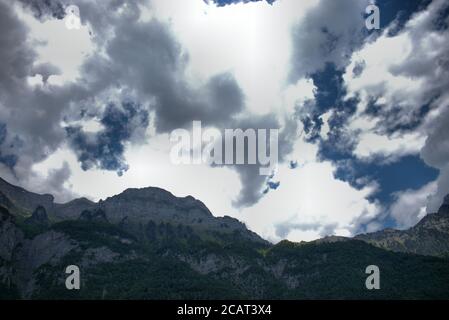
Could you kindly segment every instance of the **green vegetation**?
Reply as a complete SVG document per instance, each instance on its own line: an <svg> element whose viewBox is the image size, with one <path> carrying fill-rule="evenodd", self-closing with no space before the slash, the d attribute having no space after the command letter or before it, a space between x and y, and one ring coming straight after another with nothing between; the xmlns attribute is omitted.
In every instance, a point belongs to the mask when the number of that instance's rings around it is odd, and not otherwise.
<svg viewBox="0 0 449 320"><path fill-rule="evenodd" d="M443 299L449 298L449 259L392 252L378 248L361 241L355 240L327 243L295 243L283 241L276 245L248 241L236 233L223 234L196 230L191 227L166 223L128 226L127 228L102 221L77 220L56 223L49 229L67 234L77 245L57 263L44 264L34 272L36 287L31 298L44 299L248 299L256 298L265 299ZM81 289L69 291L65 287L65 267L72 264L80 266L81 274ZM381 271L381 290L366 290L365 285L365 268L371 264L378 265ZM86 253L88 249L102 250L106 248L116 256L106 262ZM18 297L17 290L12 286L7 287L4 282L0 287L0 299L13 299ZM20 229L27 230L27 226L19 222Z"/></svg>
<svg viewBox="0 0 449 320"><path fill-rule="evenodd" d="M286 266L285 273L299 276L298 287L287 293L286 298L356 299L447 299L449 295L449 260L437 258L388 251L374 247L361 241L352 240L352 241L316 244L312 243L299 245L285 241L272 248L267 255L267 259L272 263L285 259L289 262ZM379 266L381 273L381 290L366 290L365 285L365 280L367 276L364 271L367 266L373 264Z"/></svg>

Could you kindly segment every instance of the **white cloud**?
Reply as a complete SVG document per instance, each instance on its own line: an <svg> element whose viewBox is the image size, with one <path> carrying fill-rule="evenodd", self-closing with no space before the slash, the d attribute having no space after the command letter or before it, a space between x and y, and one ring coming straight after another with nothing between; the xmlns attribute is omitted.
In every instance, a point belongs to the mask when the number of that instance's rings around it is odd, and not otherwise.
<svg viewBox="0 0 449 320"><path fill-rule="evenodd" d="M429 129L428 127L429 134L424 147L421 152L421 155L425 162L429 165L439 169L440 173L437 182L438 189L430 198L427 209L428 212L436 212L439 208L445 196L449 194L449 100L447 100L445 104L446 108L440 112L434 112L432 119L429 123Z"/></svg>
<svg viewBox="0 0 449 320"><path fill-rule="evenodd" d="M362 132L358 138L358 142L353 154L361 159L370 160L377 156L384 158L388 161L394 161L403 156L418 153L424 145L426 137L418 132L414 132L402 134L398 133L390 136L374 133L376 132Z"/></svg>
<svg viewBox="0 0 449 320"><path fill-rule="evenodd" d="M155 16L169 21L178 40L189 55L188 73L193 80L200 81L218 73L229 71L233 73L245 93L247 106L252 113L263 114L280 108L279 97L285 86L289 70L292 47L291 30L293 26L301 21L308 11L319 2L315 0L300 1L292 0L276 1L271 5L264 1L245 3L238 3L222 7L218 7L212 2L207 3L203 1L189 0L178 1L174 0L157 0L152 3L152 8Z"/></svg>
<svg viewBox="0 0 449 320"><path fill-rule="evenodd" d="M427 214L426 207L429 196L435 193L437 189L436 182L432 182L417 190L408 190L396 193L395 196L395 201L390 208L390 215L396 220L398 228L405 229L413 226Z"/></svg>
<svg viewBox="0 0 449 320"><path fill-rule="evenodd" d="M285 236L291 240L295 241L316 239L324 235L333 234L347 236L356 232L361 217L368 220L373 218L380 212L378 207L375 203L371 203L366 199L376 188L370 185L360 190L355 189L345 182L339 180L334 177L335 168L332 163L327 161L321 162L317 161L315 153L309 148L313 145L298 141L291 156L297 155L300 165L296 169L292 169L286 164L280 165L273 180L280 181L280 185L276 190L268 192L257 204L244 210L236 217L245 221L250 228L265 237L274 241L282 240L276 230L276 225L285 224L291 228ZM307 149L311 150L304 154ZM302 224L306 228L301 228Z"/></svg>
<svg viewBox="0 0 449 320"><path fill-rule="evenodd" d="M282 182L277 190L272 190L253 206L239 210L231 206L233 202L239 196L242 186L237 172L226 167L212 168L206 165L173 165L170 161L168 135L153 135L145 145L126 144L125 157L130 169L118 178L116 173L95 169L85 171L81 169L73 152L64 146L44 161L34 166L34 171L46 175L63 161L68 161L72 174L68 181L73 191L83 196L90 196L96 200L119 193L128 187L157 186L168 190L178 196L192 195L205 203L216 216L230 215L246 222L249 228L274 241L282 239L276 229L278 225L286 223L291 226L285 235L290 240L312 240L328 233L348 236L356 231L360 217L373 218L378 214L378 206L365 199L375 190L372 186L358 190L345 183L334 178L334 167L331 162L320 162L317 158L317 145L305 142L301 136L294 143L292 153L285 155L286 163L280 164L274 180ZM276 1L272 6L263 1L245 4L241 3L218 8L213 4L194 0L188 1L158 0L151 3L140 18L146 20L156 17L167 22L188 57L186 69L190 85L199 87L213 75L229 71L235 76L246 97L247 112L258 114L273 112L290 119L297 107L314 98L316 87L311 79L301 78L295 83L287 85L292 49L291 28L300 24L311 8L316 8L318 1L299 1L294 0ZM322 116L325 123L322 134L327 135L330 113ZM82 123L85 127L98 130L97 123ZM290 169L288 161L295 161L298 165L296 169Z"/></svg>
<svg viewBox="0 0 449 320"><path fill-rule="evenodd" d="M240 181L236 172L228 168L213 168L205 164L197 165L175 165L170 162L169 154L170 148L173 144L169 142L167 134L154 136L148 143L142 146L128 145L125 156L131 167L119 178L115 172L93 169L86 171L81 169L73 152L67 148L63 147L44 161L36 165L32 168L43 175L63 161L67 161L73 173L68 182L71 186L73 191L80 195L90 198L96 201L119 193L128 188L135 188L153 186L165 189L178 196L184 196L191 195L204 202L216 216L223 216L233 209L231 203L236 198L241 187ZM211 189L211 182L215 185Z"/></svg>
<svg viewBox="0 0 449 320"><path fill-rule="evenodd" d="M49 63L58 68L61 74L52 74L48 80L48 84L62 85L67 82L75 81L80 76L79 69L86 57L93 53L95 47L90 37L87 25L81 25L79 29L68 29L65 24L65 20L53 19L48 19L41 21L32 16L30 12L24 12L17 3L16 10L19 17L29 29L29 41L33 43L38 56L34 63L36 65Z"/></svg>
<svg viewBox="0 0 449 320"><path fill-rule="evenodd" d="M72 174L64 186L81 195L92 197L96 200L119 193L128 187L157 186L168 190L179 196L192 195L205 203L216 216L231 215L246 222L251 229L273 241L281 240L279 226L284 226L285 236L292 241L312 240L328 234L347 236L355 233L362 222L369 222L380 213L380 205L367 200L377 187L373 183L359 190L334 177L335 166L330 162L317 160L317 146L297 137L290 155L285 155L286 162L281 164L272 180L281 182L277 190L270 190L256 205L239 210L231 206L243 187L237 172L226 167L212 168L206 165L175 165L169 162L169 144L167 135L157 135L153 133L145 145L126 143L125 159L131 168L120 177L113 172L94 169L83 171L72 151L65 145L44 161L34 166L33 171L49 178L66 160ZM315 42L318 46L307 51L312 42L292 43L291 29L305 22L307 14L327 4L317 1L283 0L270 5L264 1L220 7L200 0L154 0L146 9L141 21L155 17L169 23L174 37L189 58L178 63L185 64L189 85L199 89L212 76L228 71L234 75L246 98L246 113L257 115L273 112L290 119L297 107L314 98L316 87L311 79L301 78L294 84L288 84L293 45L303 46L304 61L311 61L310 70L318 68L325 61L314 51L324 39ZM387 135L377 127L383 125L382 119L362 117L370 98L375 97L383 107L383 114L398 106L401 111L398 122L405 122L414 117L414 113L442 82L432 77L434 73L444 78L444 69L437 67L421 74L409 66L416 54L427 63L436 62L445 51L443 41L447 38L437 32L429 33L429 38L421 37L426 15L422 14L409 23L404 31L393 37L381 36L354 54L343 78L350 96L359 95L362 99L355 117L351 120L350 127L360 138L354 154L360 158L370 158L376 155L396 157L419 152L425 141L425 124L414 132ZM85 57L94 47L84 28L79 34L68 30L57 21L39 22L23 17L32 28L34 37L43 34L48 42L39 49L40 62L51 62L61 69L64 82L77 78L79 68ZM337 27L336 34L342 34L347 41L327 58L341 66L346 59L347 45L358 26L349 17L358 15L363 3L359 4L327 25ZM399 209L415 206L423 208L424 193L432 190L428 187L417 191L407 191L399 195L392 212L399 222L407 226L423 212L414 212L410 217L400 216ZM321 116L324 124L320 133L323 139L327 138L332 110ZM331 17L333 5L315 12L314 17ZM102 128L94 121L81 123L87 131L95 132ZM362 60L366 66L359 75L353 75L352 70ZM321 21L308 21L305 30L316 27ZM133 79L141 66L136 64L128 79ZM43 82L42 76L28 80L38 85ZM297 169L289 168L289 161L297 161ZM379 227L375 222L367 226L373 230ZM315 36L306 34L304 39L313 40ZM121 63L128 67L127 54ZM300 75L308 70L296 70ZM116 74L124 75L118 68ZM139 85L140 77L134 85Z"/></svg>
<svg viewBox="0 0 449 320"><path fill-rule="evenodd" d="M125 156L131 168L119 178L115 173L96 169L85 171L81 169L73 152L66 148L62 148L44 161L34 166L34 170L44 176L48 175L52 168L57 167L63 160L69 163L72 174L67 183L75 193L97 200L119 193L128 187L139 187L156 186L168 190L177 196L191 195L203 201L215 216L229 215L244 221L251 230L272 241L278 241L282 239L276 229L280 223L291 227L285 235L291 241L313 240L329 234L348 236L356 231L361 216L368 219L374 218L380 211L376 203L370 203L366 198L374 191L374 187L368 186L360 190L354 189L347 183L334 178L334 166L329 162L319 162L316 158L317 147L298 138L293 151L287 158L298 162L297 169L291 169L287 163L280 165L273 180L282 182L277 190L271 190L255 205L239 210L232 206L232 201L237 198L241 185L238 175L235 171L225 167L213 168L206 165L175 165L170 162L168 153L171 145L166 134L153 137L145 146L129 146Z"/></svg>
<svg viewBox="0 0 449 320"><path fill-rule="evenodd" d="M332 116L334 111L332 109L320 116L320 118L323 122L323 125L320 132L321 139L326 140L328 139L328 135L330 132L330 128L329 121Z"/></svg>
<svg viewBox="0 0 449 320"><path fill-rule="evenodd" d="M434 1L428 9L413 16L399 33L393 36L389 35L390 30L386 29L379 37L374 39L352 54L351 63L347 66L343 77L349 98L356 96L360 98L356 114L349 120L349 129L358 140L354 153L358 158L369 160L383 158L389 161L394 161L405 155L418 154L425 144L429 129L434 126L436 117L447 104L447 91L445 87L449 86L447 68L448 33L434 29L434 21L445 5L444 1ZM379 109L375 114L365 114L371 102L375 102ZM422 108L427 104L432 111L425 116L422 115ZM410 127L414 130L396 130L402 128ZM358 73L353 71L359 69Z"/></svg>
<svg viewBox="0 0 449 320"><path fill-rule="evenodd" d="M281 106L286 114L292 114L295 112L295 108L302 105L309 100L314 100L317 87L314 84L312 79L306 78L302 78L295 83L286 87L282 94L282 101Z"/></svg>

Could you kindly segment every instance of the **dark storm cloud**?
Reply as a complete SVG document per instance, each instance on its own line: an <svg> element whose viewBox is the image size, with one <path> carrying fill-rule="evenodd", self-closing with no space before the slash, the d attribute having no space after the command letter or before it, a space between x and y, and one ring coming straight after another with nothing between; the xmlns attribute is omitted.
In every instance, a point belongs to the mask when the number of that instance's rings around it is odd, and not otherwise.
<svg viewBox="0 0 449 320"><path fill-rule="evenodd" d="M55 0L19 0L20 3L22 3L23 7L32 11L35 18L39 19L43 19L51 17L61 19L65 16L64 5L62 2Z"/></svg>
<svg viewBox="0 0 449 320"><path fill-rule="evenodd" d="M69 126L66 128L68 139L80 162L83 170L87 170L94 167L106 170L116 171L119 176L129 169L124 158L125 142L130 140L135 130L148 127L149 121L149 115L147 110L143 109L140 105L130 102L124 102L120 107L110 103L106 108L100 122L103 126L103 129L95 133L85 133L80 126Z"/></svg>
<svg viewBox="0 0 449 320"><path fill-rule="evenodd" d="M357 94L348 101L345 97L347 92L342 77L344 73L342 68L350 61L352 51L367 43L362 41L365 34L356 28L364 29L363 13L367 3L361 0L355 7L350 0L339 2L335 1L331 3L321 2L297 29L301 38L294 37L298 45L294 48L292 76L308 74L312 78L317 89L314 101L310 101L300 108L298 114L303 124L308 141L320 143L320 157L336 160L351 156L358 141L358 132L349 132L346 127L350 118L355 113L359 99ZM402 63L392 66L389 70L394 76L422 80L421 88L416 93L416 99L405 98L400 92L392 96L390 106L378 103L390 86L386 81L377 87L372 86L366 92L370 97L368 105L363 115L369 118L378 119L375 132L381 135L388 136L421 130L428 114L433 110L438 108L449 78L445 66L449 65L446 42L441 43L442 48L430 48L434 54L429 54L429 49L422 42L435 27L435 20L448 20L448 5L441 1L435 1L435 4L427 8L429 13L426 21L411 27L404 24L417 11L427 7L428 1L412 1L404 6L380 1L382 26L396 29L393 36L406 31L412 42L412 54ZM322 115L331 109L332 113L328 122L330 129L327 139L323 141L320 135L323 124ZM348 71L356 78L363 74L366 62L362 60L354 63L354 68ZM337 38L337 46L332 45L329 33ZM333 13L333 5L348 9ZM313 36L317 32L316 42L311 42L311 46L305 45ZM348 18L350 15L360 17L360 20ZM313 33L306 32L309 28ZM338 24L335 28L331 25ZM347 21L343 21L346 15ZM391 26L397 24L401 26Z"/></svg>
<svg viewBox="0 0 449 320"><path fill-rule="evenodd" d="M319 152L318 156L322 159L330 159L334 161L344 157L351 156L356 142L354 135L348 131L346 126L351 116L355 113L358 101L358 98L350 99L345 99L346 91L343 81L343 71L339 70L333 63L327 63L323 69L314 73L310 76L316 86L316 90L314 95L315 99L307 101L296 109L296 115L302 123L306 141L319 144ZM326 139L322 139L321 133L324 122L322 117L326 112L331 112L328 121L329 130Z"/></svg>
<svg viewBox="0 0 449 320"><path fill-rule="evenodd" d="M449 50L447 30L435 27L435 23L440 25L442 20L449 21L449 3L445 1L433 1L429 6L427 1L411 1L415 9L426 7L427 12L411 25L397 18L403 22L394 21L405 26L392 35L388 34L381 37L406 36L410 41L410 52L403 61L390 66L388 71L392 76L403 79L420 81L419 89L415 92L389 91L394 83L390 83L386 80L366 89L369 100L366 115L379 119L376 132L389 136L394 133L423 130L422 126L427 119L428 114L441 106L449 84ZM378 102L379 98L390 95L388 106ZM406 17L413 18L412 12L406 12ZM363 68L357 68L358 75L364 72ZM409 11L409 3L404 7ZM386 6L383 0L380 5ZM428 39L438 39L429 42ZM359 62L363 64L364 60Z"/></svg>
<svg viewBox="0 0 449 320"><path fill-rule="evenodd" d="M335 229L339 226L336 224L330 224L324 225L321 223L293 223L290 221L286 221L286 222L275 225L275 233L279 238L284 239L293 231L297 230L302 231L319 231L319 235L322 237L334 235Z"/></svg>
<svg viewBox="0 0 449 320"><path fill-rule="evenodd" d="M36 57L34 49L28 45L27 38L28 29L18 20L11 6L0 0L0 28L7 31L0 34L0 59L2 63L0 67L0 119L7 124L7 133L1 146L3 155L8 154L8 165L13 168L13 176L18 179L28 177L30 168L33 163L43 159L58 146L62 138L57 122L59 118L61 106L66 102L66 91L53 88L46 90L40 88L33 90L27 83L27 77L33 74L33 63ZM51 65L41 67L51 71Z"/></svg>
<svg viewBox="0 0 449 320"><path fill-rule="evenodd" d="M7 146L7 144L5 147L5 143L7 136L7 128L6 124L0 123L0 163L2 163L7 166L7 167L12 169L15 165L17 161L17 156L13 154L5 154L3 153L7 152L8 148L11 148L11 145Z"/></svg>
<svg viewBox="0 0 449 320"><path fill-rule="evenodd" d="M278 128L275 116L236 121L234 117L244 109L244 95L233 76L228 73L217 74L199 87L193 89L185 79L185 70L188 58L173 37L167 26L154 19L144 23L134 21L131 14L125 18L114 21L114 36L106 45L107 59L100 55L96 55L90 58L84 66L86 80L94 86L98 83L111 83L118 87L131 89L142 101L151 101L150 108L154 111L156 131L162 133L184 127L191 127L192 121L199 120L206 126L214 126L218 128ZM267 178L259 175L259 168L255 166L235 166L243 185L240 197L236 200L235 205L240 206L254 204L262 196L262 190ZM107 26L97 23L99 27L96 32L106 32Z"/></svg>
<svg viewBox="0 0 449 320"><path fill-rule="evenodd" d="M432 212L436 212L445 196L449 193L449 98L446 102L446 106L430 130L430 132L424 147L421 152L421 156L427 164L440 170L440 175L437 181L438 187L437 194L432 197L431 202L428 207L428 211Z"/></svg>
<svg viewBox="0 0 449 320"><path fill-rule="evenodd" d="M2 62L0 65L0 87L2 92L1 96L4 96L5 94L16 86L21 85L24 77L28 75L30 69L34 59L36 56L35 52L29 48L26 43L27 34L28 30L17 18L10 6L2 1L0 1L0 27L3 31L0 36L0 58Z"/></svg>
<svg viewBox="0 0 449 320"><path fill-rule="evenodd" d="M449 20L449 2L442 0L436 0L427 5L425 14L415 14L416 19L411 23L399 22L404 26L392 34L388 32L379 39L385 40L385 37L400 37L408 39L410 53L400 61L391 66L388 71L393 77L415 82L417 86L417 90L395 89L396 80L382 81L365 89L364 93L368 96L368 106L364 115L378 122L374 131L383 136L400 135L406 133L415 132L427 138L424 148L419 153L426 164L441 171L437 181L438 188L437 193L431 200L428 206L428 212L434 212L440 205L443 198L449 191L449 170L447 152L447 141L449 134L447 130L449 114L447 110L449 106L449 96L447 90L449 86L449 34L445 26ZM402 169L407 167L407 157L397 157L393 154L381 155L381 158L389 157L394 159ZM418 177L428 171L422 163L416 168L411 169L407 172L414 172L413 177ZM429 179L435 179L434 173L428 175L423 184L412 186L417 190L427 183ZM387 189L396 183L392 181L381 185L381 189ZM386 102L377 104L378 98L389 97ZM402 189L412 188L411 182ZM383 159L372 158L372 163ZM415 18L412 14L408 13L408 17ZM390 192L399 191L390 189ZM406 172L403 177L408 177ZM365 71L361 70L362 76Z"/></svg>
<svg viewBox="0 0 449 320"><path fill-rule="evenodd" d="M0 148L3 159L3 164L0 163L0 174L11 182L36 190L45 185L48 181L43 181L41 176L32 170L34 164L44 160L58 148L65 139L65 132L60 124L65 113L69 111L72 104L89 96L89 90L82 86L75 83L59 86L46 85L46 81L50 75L59 73L58 69L49 63L41 64L36 64L37 54L28 37L29 31L22 21L20 21L13 9L22 7L16 3L7 2L2 0L0 4L0 27L5 31L0 36L0 59L2 63L0 67L0 119L7 124L7 133ZM27 78L41 74L45 85L30 86Z"/></svg>
<svg viewBox="0 0 449 320"><path fill-rule="evenodd" d="M81 68L79 82L58 87L49 86L30 88L26 83L26 76L41 74L45 83L49 76L60 72L51 65L34 65L35 53L26 43L27 30L15 17L10 7L0 0L0 24L8 33L0 35L0 57L4 62L0 68L0 85L2 90L0 116L8 125L8 135L3 145L10 145L10 140L19 135L21 143L11 150L2 150L1 155L13 155L17 157L14 167L18 177L30 177L30 169L34 163L41 161L56 150L67 138L83 169L98 168L123 173L127 168L124 152L128 143L133 140L134 130L144 130L148 125L148 115L152 113L157 132L165 133L180 127L190 127L193 120L201 120L205 126L213 126L219 128L280 128L280 122L274 115L264 116L242 116L245 106L245 97L233 76L228 73L217 74L197 86L192 86L187 79L185 73L189 58L177 42L168 25L154 19L147 22L138 21L140 14L139 1L128 2L119 0L93 1L75 1L80 9L82 23L88 26L98 51L89 57ZM364 28L363 12L368 1L344 0L337 5L335 1L321 1L294 32L291 80L295 81L304 75L314 75L332 65L338 70L345 65L352 50L360 44L360 28ZM266 186L275 183L260 175L258 166L234 166L242 182L242 191L234 204L238 206L250 206L260 199ZM21 1L38 19L61 18L60 3L64 7L67 3L55 1ZM342 105L342 110L336 110L330 121L332 129L328 145L344 148L344 133L336 134L351 112L353 105ZM292 150L292 144L297 136L297 119L288 119L280 132L279 143L279 161ZM334 107L330 102L325 104L318 102L303 119L311 134L317 137L322 125L319 118L324 112ZM119 105L108 107L105 111L97 109L98 102L104 107L110 100L108 95L118 96L119 101L123 100L122 92L128 92L134 101L141 103L134 113ZM98 118L104 127L98 133L83 132L82 126L70 122ZM317 99L332 98L334 94L326 88L317 93ZM71 173L63 170L56 177L63 179ZM62 120L69 124L65 131L61 124ZM85 108L86 112L80 116L79 110ZM125 122L134 120L133 127Z"/></svg>
<svg viewBox="0 0 449 320"><path fill-rule="evenodd" d="M202 120L205 124L219 127L230 126L235 115L244 109L244 95L233 77L229 73L217 74L198 87L193 88L185 78L185 69L188 59L166 25L154 19L148 22L139 22L140 11L138 6L141 1L131 2L115 0L102 2L78 1L82 23L89 27L93 40L100 50L89 57L80 70L80 81L57 86L47 84L48 76L61 73L58 69L50 64L35 65L36 53L27 42L28 30L15 14L11 5L0 0L0 28L9 31L0 35L0 86L2 93L0 97L0 117L8 126L9 133L1 147L2 163L13 168L13 172L2 171L11 181L24 184L36 176L31 169L34 164L45 159L65 142L68 134L70 143L84 169L96 167L121 173L128 169L123 154L126 143L132 136L131 128L124 125L122 120L142 120L132 124L143 130L148 126L148 114L134 114L129 110L120 112L113 108L108 108L101 121L105 129L93 136L70 122L78 120L86 120L79 116L79 109L86 108L87 114L99 116L95 105L109 103L108 95L114 95L114 101L123 99L122 92L128 92L134 101L143 101L155 117L154 121L157 132L168 132L174 129L191 125L191 120ZM41 20L54 17L61 18L60 9L67 4L56 1L21 1L23 6ZM31 87L27 82L27 76L42 75L43 85ZM4 147L11 144L13 138L22 141L6 152ZM67 131L60 125L64 122L68 123Z"/></svg>
<svg viewBox="0 0 449 320"><path fill-rule="evenodd" d="M233 168L238 174L243 184L237 199L234 200L233 205L237 207L245 207L250 206L258 202L258 201L262 196L269 176L260 175L260 166L257 164L247 164L248 157L245 153L245 164L233 166ZM280 125L279 125L278 121L274 115L265 115L263 116L255 116L243 118L234 122L232 128L239 128L243 130L252 129L256 130L261 129L278 129ZM256 140L258 145L258 137L256 134ZM267 144L267 152L269 152L269 147ZM236 145L234 143L234 150Z"/></svg>
<svg viewBox="0 0 449 320"><path fill-rule="evenodd" d="M239 128L243 130L250 129L258 130L261 129L266 129L268 135L270 129L279 129L278 144L278 163L285 162L285 156L291 152L293 143L298 137L298 120L294 118L290 119L286 119L282 126L281 125L278 118L273 114L245 117L235 121L232 128ZM271 189L276 189L274 187L277 182L271 181L271 176L260 175L260 168L259 164L251 165L252 164L234 165L233 169L237 171L242 182L242 188L237 199L232 204L237 207L248 207L253 205L258 202L261 197L266 193L266 188L271 186ZM267 154L271 153L268 138L267 140ZM247 158L245 154L245 163L248 163ZM256 141L258 145L258 136L256 136Z"/></svg>
<svg viewBox="0 0 449 320"><path fill-rule="evenodd" d="M139 95L154 101L153 108L156 113L156 129L160 132L167 132L174 129L191 125L191 120L199 120L208 125L222 125L230 121L234 115L243 109L243 94L233 77L229 74L220 74L213 77L204 85L198 89L191 88L184 78L184 71L188 57L183 54L181 49L165 25L157 21L153 20L147 23L127 23L119 22L115 29L116 37L110 41L106 49L109 58L112 63L108 65L98 64L95 59L88 64L94 68L93 73L112 77L119 74L119 84L138 91ZM113 78L105 81L116 81ZM106 67L108 72L102 68Z"/></svg>
<svg viewBox="0 0 449 320"><path fill-rule="evenodd" d="M71 171L69 166L67 162L63 162L61 168L54 169L50 169L43 185L35 188L35 190L41 193L49 193L55 196L58 202L66 202L71 200L78 195L69 191L65 188L65 184L71 176Z"/></svg>
<svg viewBox="0 0 449 320"><path fill-rule="evenodd" d="M46 84L48 79L51 75L59 75L61 74L61 70L55 66L49 63L43 63L37 65L33 67L32 71L31 76L41 75L43 80L44 84Z"/></svg>
<svg viewBox="0 0 449 320"><path fill-rule="evenodd" d="M277 0L212 0L210 1L215 2L218 6L224 6L235 3L241 3L239 2L245 3L252 2L265 1L270 4L274 3ZM210 0L204 0L207 4Z"/></svg>
<svg viewBox="0 0 449 320"><path fill-rule="evenodd" d="M431 165L435 167L443 167L449 163L449 106L444 110L439 117L440 121L436 125L431 131L426 141L426 144L422 150L423 157L426 162Z"/></svg>
<svg viewBox="0 0 449 320"><path fill-rule="evenodd" d="M322 0L317 6L310 11L302 22L294 28L292 39L293 44L292 65L292 69L290 73L290 78L291 82L295 82L304 76L312 74L323 69L327 63L333 63L339 68L344 67L348 61L353 50L363 43L363 39L366 34L364 15L365 10L370 1L366 0L351 0L329 1Z"/></svg>

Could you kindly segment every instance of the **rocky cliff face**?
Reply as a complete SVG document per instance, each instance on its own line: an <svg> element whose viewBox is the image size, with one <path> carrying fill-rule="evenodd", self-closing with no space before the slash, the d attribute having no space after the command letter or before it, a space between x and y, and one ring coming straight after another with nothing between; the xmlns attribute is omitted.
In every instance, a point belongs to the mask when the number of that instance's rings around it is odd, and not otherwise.
<svg viewBox="0 0 449 320"><path fill-rule="evenodd" d="M54 203L54 198L51 194L46 194L42 195L31 192L19 187L15 186L0 178L0 204L7 208L11 213L21 215L31 214L38 206L44 207L48 212L52 210Z"/></svg>
<svg viewBox="0 0 449 320"><path fill-rule="evenodd" d="M143 243L162 241L173 238L184 239L195 239L199 241L203 237L225 240L220 237L233 236L262 244L268 243L250 230L237 220L229 217L215 218L202 202L191 197L178 198L163 189L155 188L129 189L118 195L96 203L84 198L76 199L65 204L54 203L52 195L40 195L32 193L1 180L0 187L0 291L2 283L15 288L21 297L27 298L39 291L41 287L37 282L48 270L56 267L67 260L90 269L100 263L116 263L136 259L147 260L148 256L135 254L135 241ZM123 252L123 246L129 249Z"/></svg>
<svg viewBox="0 0 449 320"><path fill-rule="evenodd" d="M330 237L309 243L293 243L286 241L272 245L247 229L244 224L230 217L215 218L203 203L191 197L177 197L167 191L157 188L129 189L120 194L95 203L85 199L77 199L65 204L54 204L51 196L37 195L3 182L0 186L0 298L79 298L144 299L187 298L196 299L263 298L267 299L328 298L445 298L449 298L449 269L445 258L410 255L406 253L445 256L449 251L449 196L437 213L429 215L414 227L406 231L390 230L359 236L355 239L340 237ZM364 291L365 267L371 264L378 264L386 276L382 281L382 292ZM65 267L72 264L79 266L82 273L82 291L65 290Z"/></svg>
<svg viewBox="0 0 449 320"><path fill-rule="evenodd" d="M16 227L15 223L15 218L9 213L7 209L0 207L0 258L6 261L11 261L15 250L23 241L24 237L23 233L20 229Z"/></svg>
<svg viewBox="0 0 449 320"><path fill-rule="evenodd" d="M248 230L245 225L236 219L229 217L215 217L202 202L190 196L180 198L163 189L152 187L138 189L132 188L126 190L120 194L110 197L103 201L96 203L84 198L76 199L64 204L54 203L52 195L40 195L12 185L0 178L0 204L14 214L28 218L28 222L36 224L39 219L38 214L44 212L48 219L57 222L66 220L87 219L95 219L99 212L104 216L100 218L115 224L120 224L127 227L129 231L140 232L137 226L144 227L150 221L158 224L162 223L179 224L192 227L199 230L228 234L237 233L246 238L253 241L266 242L256 234Z"/></svg>
<svg viewBox="0 0 449 320"><path fill-rule="evenodd" d="M55 212L54 219L57 221L72 219L77 219L84 210L92 210L96 207L96 203L93 202L85 198L78 198L80 199L75 199L69 202L62 204L55 203L52 210Z"/></svg>
<svg viewBox="0 0 449 320"><path fill-rule="evenodd" d="M417 225L407 230L400 230L388 229L373 233L360 235L354 238L362 240L379 247L390 250L401 252L406 252L424 255L441 256L447 256L449 252L449 195L448 195L437 213L429 214L424 217Z"/></svg>
<svg viewBox="0 0 449 320"><path fill-rule="evenodd" d="M32 215L23 222L28 225L42 227L44 228L49 226L50 225L50 221L47 214L46 210L43 206L39 205L40 206L37 206Z"/></svg>
<svg viewBox="0 0 449 320"><path fill-rule="evenodd" d="M256 234L248 230L245 225L236 219L229 217L214 217L207 207L200 201L190 196L179 198L167 191L159 188L144 188L140 189L128 189L120 194L99 202L97 207L104 211L108 220L112 223L141 224L146 224L151 221L157 224L164 223L169 223L175 225L182 225L209 232L225 233L227 234L235 232L250 240L265 243L266 241L261 238Z"/></svg>

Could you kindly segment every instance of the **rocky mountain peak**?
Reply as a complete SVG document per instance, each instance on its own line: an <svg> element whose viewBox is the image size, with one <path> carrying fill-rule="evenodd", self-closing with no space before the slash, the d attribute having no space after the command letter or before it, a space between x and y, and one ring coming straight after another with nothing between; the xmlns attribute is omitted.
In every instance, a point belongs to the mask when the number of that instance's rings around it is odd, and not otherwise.
<svg viewBox="0 0 449 320"><path fill-rule="evenodd" d="M446 195L446 196L443 201L442 204L438 210L436 214L437 215L441 217L443 216L447 216L448 217L445 217L449 219L449 195ZM431 217L434 215L428 215L428 216L424 217L426 218L429 216ZM448 227L449 229L449 226Z"/></svg>
<svg viewBox="0 0 449 320"><path fill-rule="evenodd" d="M35 210L38 205L43 206L47 212L51 211L54 205L54 197L50 194L39 194L28 191L20 187L13 185L1 178L0 179L0 191L2 195L1 197L4 201L5 197L6 197L10 203L10 207L7 207L11 213L26 213L31 214Z"/></svg>
<svg viewBox="0 0 449 320"><path fill-rule="evenodd" d="M449 205L449 194L447 195L446 195L443 201L443 204L448 205Z"/></svg>
<svg viewBox="0 0 449 320"><path fill-rule="evenodd" d="M354 238L365 241L379 247L395 251L408 252L425 255L434 255L436 256L446 254L449 250L449 242L446 240L449 234L449 196L446 196L438 212L428 214L417 224L410 229L404 230L385 229L377 232L359 235Z"/></svg>
<svg viewBox="0 0 449 320"><path fill-rule="evenodd" d="M32 216L25 220L25 223L28 224L43 226L48 226L50 223L46 210L42 205L38 205L40 206L37 206L32 215Z"/></svg>
<svg viewBox="0 0 449 320"><path fill-rule="evenodd" d="M444 206L449 206L449 193L445 198L444 196L443 205Z"/></svg>
<svg viewBox="0 0 449 320"><path fill-rule="evenodd" d="M180 220L180 222L185 222L192 219L202 219L213 218L213 216L206 206L200 201L190 196L184 197L178 197L167 191L159 188L151 187L138 189L130 188L119 194L100 201L97 205L105 211L110 221L119 222L127 216L132 220L145 221L151 220L158 221L166 221Z"/></svg>
<svg viewBox="0 0 449 320"><path fill-rule="evenodd" d="M118 195L116 196L134 198L139 198L143 197L147 199L149 198L160 199L170 199L175 197L173 194L166 190L160 188L154 187L146 187L142 188L128 188Z"/></svg>
<svg viewBox="0 0 449 320"><path fill-rule="evenodd" d="M91 201L85 198L79 198L63 204L53 202L53 196L36 194L11 184L0 178L0 206L7 208L12 215L28 217L32 212L32 216L26 219L25 223L43 226L50 226L50 221L55 222L70 220L100 221L128 228L134 228L138 226L144 226L151 222L157 225L162 224L180 225L214 233L215 232L226 234L237 232L246 238L258 242L267 242L247 229L245 225L236 219L229 217L215 217L203 202L191 196L178 197L163 189L155 187L135 188L129 188L121 193L96 202Z"/></svg>
<svg viewBox="0 0 449 320"><path fill-rule="evenodd" d="M61 220L70 219L77 219L82 211L87 210L91 210L96 207L96 203L85 198L79 198L63 204L55 204L54 210L57 218Z"/></svg>

